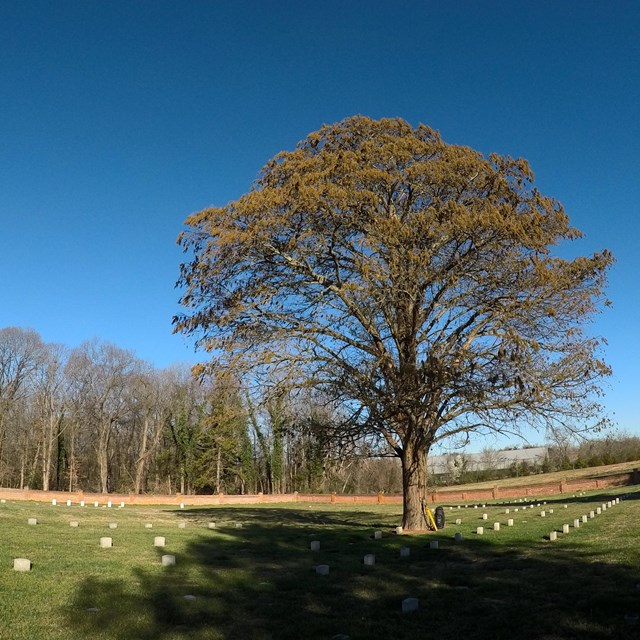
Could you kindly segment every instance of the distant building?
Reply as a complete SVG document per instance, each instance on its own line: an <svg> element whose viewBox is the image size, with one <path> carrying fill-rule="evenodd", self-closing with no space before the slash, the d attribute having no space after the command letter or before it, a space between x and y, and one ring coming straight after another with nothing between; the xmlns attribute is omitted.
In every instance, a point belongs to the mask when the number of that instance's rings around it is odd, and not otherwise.
<svg viewBox="0 0 640 640"><path fill-rule="evenodd" d="M488 450L478 453L469 453L459 452L430 457L428 459L428 471L434 475L442 475L447 474L454 475L463 472L508 469L514 464L524 463L534 465L539 465L543 463L548 453L548 447L535 447L531 448L496 451Z"/></svg>

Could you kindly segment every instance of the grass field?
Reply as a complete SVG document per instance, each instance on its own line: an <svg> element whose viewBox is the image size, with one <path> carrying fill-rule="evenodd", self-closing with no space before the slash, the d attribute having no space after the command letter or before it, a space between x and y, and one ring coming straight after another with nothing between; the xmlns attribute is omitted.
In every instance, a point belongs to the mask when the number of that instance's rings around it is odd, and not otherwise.
<svg viewBox="0 0 640 640"><path fill-rule="evenodd" d="M397 506L279 505L177 509L169 507L81 508L26 502L0 504L0 638L12 640L74 638L161 639L329 639L344 636L353 639L429 638L448 639L547 639L640 637L640 623L633 617L640 609L640 486L602 493L540 498L548 504L523 510L523 504L446 507L447 526L435 534L401 537L393 533L401 518ZM547 536L616 496L627 498L553 543ZM420 611L402 615L401 602L405 597L419 598ZM13 558L29 558L34 565L29 573L13 571ZM176 566L161 567L162 553L176 555ZM101 536L112 536L114 548L101 549L98 542ZM330 565L328 577L315 574L317 564ZM153 547L154 536L166 536L165 549ZM375 553L376 566L364 566L363 555ZM310 540L321 541L319 552L310 551ZM403 545L411 548L409 559L399 557ZM373 540L375 529L384 532L382 540ZM39 519L36 527L26 524L30 516ZM476 527L485 525L485 535L476 535ZM438 539L439 549L430 549L430 541ZM457 531L463 534L463 542L453 541ZM493 522L501 522L501 531L493 531ZM79 528L69 527L71 519L79 521ZM514 518L514 527L507 527L507 518Z"/></svg>
<svg viewBox="0 0 640 640"><path fill-rule="evenodd" d="M467 484L454 485L450 488L457 491L492 488L525 487L538 484L566 482L574 482L586 479L605 478L612 475L630 472L640 467L640 461L632 461L594 467L565 470L540 474L535 474L517 477L511 477L498 480L492 480Z"/></svg>

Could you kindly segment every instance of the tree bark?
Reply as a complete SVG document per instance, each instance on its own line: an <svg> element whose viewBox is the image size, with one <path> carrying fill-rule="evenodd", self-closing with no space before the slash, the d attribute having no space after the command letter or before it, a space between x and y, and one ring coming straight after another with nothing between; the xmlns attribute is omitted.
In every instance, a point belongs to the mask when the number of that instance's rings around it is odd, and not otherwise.
<svg viewBox="0 0 640 640"><path fill-rule="evenodd" d="M108 452L110 435L110 431L111 425L110 421L104 420L101 426L98 441L97 458L99 469L101 493L108 493L108 482L109 460Z"/></svg>
<svg viewBox="0 0 640 640"><path fill-rule="evenodd" d="M146 462L148 454L147 453L148 432L149 426L149 419L148 415L145 415L142 428L142 439L138 459L136 463L136 468L134 486L134 494L141 494Z"/></svg>
<svg viewBox="0 0 640 640"><path fill-rule="evenodd" d="M216 474L215 489L216 493L220 493L221 485L221 450L218 446L216 461Z"/></svg>
<svg viewBox="0 0 640 640"><path fill-rule="evenodd" d="M428 525L424 511L427 499L428 482L427 463L427 453L424 449L415 447L410 444L404 448L401 455L403 484L403 517L402 528L407 531L428 529Z"/></svg>

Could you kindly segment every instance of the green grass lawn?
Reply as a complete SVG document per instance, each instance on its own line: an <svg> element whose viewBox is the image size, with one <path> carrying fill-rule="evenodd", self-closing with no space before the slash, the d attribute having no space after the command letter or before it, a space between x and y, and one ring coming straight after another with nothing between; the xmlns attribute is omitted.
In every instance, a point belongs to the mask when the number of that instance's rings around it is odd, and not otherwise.
<svg viewBox="0 0 640 640"><path fill-rule="evenodd" d="M14 502L0 505L0 638L13 640L73 638L164 639L330 639L343 634L353 640L402 638L475 639L547 639L640 637L640 623L633 624L630 614L640 613L640 487L572 497L547 497L544 507L522 509L523 504L487 504L486 508L446 508L447 526L435 534L399 537L392 532L401 520L399 506L268 505L179 509L165 507L85 508ZM628 490L627 499L552 543L547 535ZM417 613L401 614L401 602L406 597L418 597L421 606ZM28 574L13 571L13 558L28 557L34 565ZM176 555L176 566L161 567L162 553ZM112 536L114 548L101 549L98 542L101 536ZM329 576L316 575L315 565L330 565ZM165 549L153 547L154 536L166 536ZM363 556L375 553L376 566L364 566ZM312 539L321 541L320 552L309 551ZM403 545L411 548L409 559L399 557ZM382 540L373 540L374 530L384 531ZM36 527L26 524L30 516L39 519ZM479 525L486 527L483 537L474 533ZM463 542L454 542L455 532L462 532ZM431 549L429 542L439 540L439 550ZM493 522L501 522L501 531L493 532ZM70 520L79 520L79 528L70 528ZM209 521L216 521L216 530L207 529ZM109 522L118 522L118 529L108 529ZM514 527L507 527L507 518L514 518Z"/></svg>

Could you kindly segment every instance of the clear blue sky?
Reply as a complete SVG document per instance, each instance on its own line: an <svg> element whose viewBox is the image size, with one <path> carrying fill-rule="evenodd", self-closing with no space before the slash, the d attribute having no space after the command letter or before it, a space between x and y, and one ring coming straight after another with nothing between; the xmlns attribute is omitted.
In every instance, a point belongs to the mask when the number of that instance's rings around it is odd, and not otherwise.
<svg viewBox="0 0 640 640"><path fill-rule="evenodd" d="M638 231L640 224L640 4L635 1L410 1L341 0L329 2L152 0L126 1L2 0L0 10L0 326L34 327L45 340L74 346L94 336L130 349L159 367L200 358L183 338L171 334L171 316L178 310L175 286L181 254L174 242L187 214L212 204L222 205L246 191L262 165L279 150L290 149L309 132L354 114L402 117L415 125L421 121L439 130L447 141L529 159L541 190L563 202L574 224L587 234L571 251L584 254L607 246L617 258L608 289L614 305L591 328L609 339L608 360L615 371L605 403L622 428L638 434L638 321L640 314Z"/></svg>

